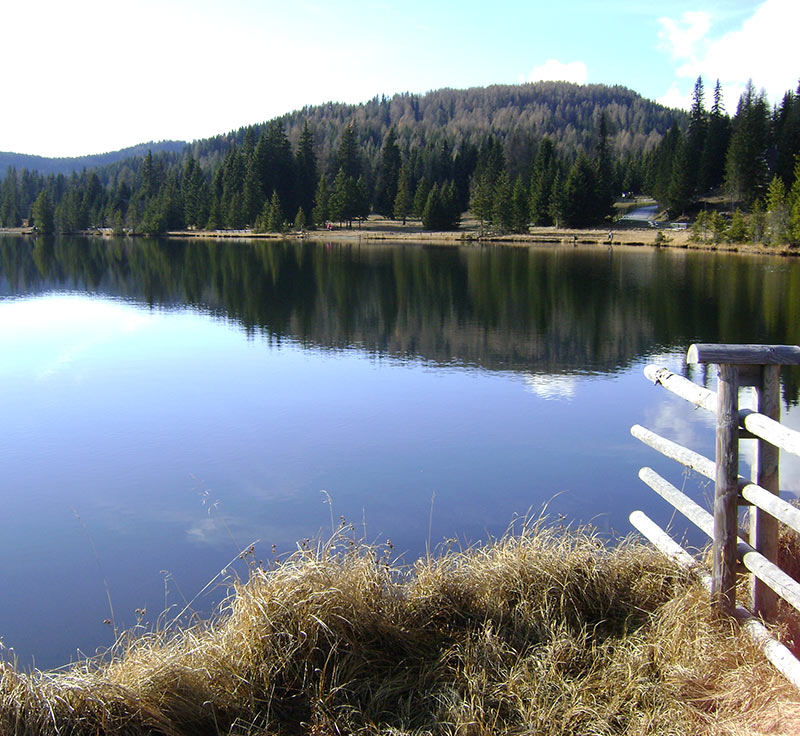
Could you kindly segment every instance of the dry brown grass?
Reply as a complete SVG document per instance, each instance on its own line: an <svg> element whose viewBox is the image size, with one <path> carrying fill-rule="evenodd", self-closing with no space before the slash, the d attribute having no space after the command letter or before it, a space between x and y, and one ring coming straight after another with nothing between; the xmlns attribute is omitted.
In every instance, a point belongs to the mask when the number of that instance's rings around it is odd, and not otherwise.
<svg viewBox="0 0 800 736"><path fill-rule="evenodd" d="M108 662L86 662L66 672L21 674L6 666L0 680L0 732L4 734L388 734L715 734L790 733L797 720L797 693L763 659L733 624L711 617L704 592L652 549L627 539L610 548L588 531L537 527L486 546L422 560L409 568L390 564L382 551L349 542L302 551L270 570L254 570L248 581L234 584L229 600L216 620L189 630L154 634L127 642Z"/></svg>

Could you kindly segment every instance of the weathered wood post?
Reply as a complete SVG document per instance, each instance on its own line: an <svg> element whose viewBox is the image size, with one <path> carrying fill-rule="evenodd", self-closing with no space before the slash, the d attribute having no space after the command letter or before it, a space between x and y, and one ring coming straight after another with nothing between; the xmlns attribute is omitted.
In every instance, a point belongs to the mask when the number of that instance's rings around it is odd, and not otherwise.
<svg viewBox="0 0 800 736"><path fill-rule="evenodd" d="M741 417L738 411L738 386L752 386L756 389L759 413L776 421L780 421L780 366L800 364L800 347L779 345L730 345L696 344L689 347L687 363L718 364L720 377L717 414L717 460L715 493L714 584L714 596L724 611L736 601L725 593L731 584L727 546L736 547L735 531L738 491L734 494L731 488L738 485L738 446L735 461L732 454L737 441ZM777 562L778 536L778 522L772 515L753 506L750 510L750 544L772 563ZM757 443L757 461L753 469L753 482L775 495L779 495L779 448L760 438ZM753 612L767 621L774 621L777 610L777 595L770 587L752 576ZM729 588L734 595L736 588Z"/></svg>
<svg viewBox="0 0 800 736"><path fill-rule="evenodd" d="M735 365L719 364L718 371L716 433L716 467L715 490L713 513L714 519L713 563L712 572L712 599L724 614L733 615L736 607L736 551L738 535L738 464L739 458L738 435L738 369Z"/></svg>

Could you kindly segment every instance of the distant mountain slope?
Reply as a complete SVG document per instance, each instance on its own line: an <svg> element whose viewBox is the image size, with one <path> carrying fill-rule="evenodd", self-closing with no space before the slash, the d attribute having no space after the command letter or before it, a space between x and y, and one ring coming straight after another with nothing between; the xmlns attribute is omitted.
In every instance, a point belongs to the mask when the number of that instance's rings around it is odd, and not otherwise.
<svg viewBox="0 0 800 736"><path fill-rule="evenodd" d="M595 84L581 85L564 82L538 82L518 85L499 85L461 90L446 88L419 95L404 93L388 97L381 96L360 104L328 103L303 108L280 117L289 140L296 146L305 120L314 131L318 158L326 168L332 164L342 132L349 123L354 124L363 157L374 166L387 129L393 125L397 130L398 142L406 150L447 141L452 150L465 143L480 144L490 133L502 140L509 160L528 160L526 149L546 134L555 140L558 153L568 155L580 147L590 149L596 140L601 115L605 114L611 137L612 146L618 155L638 154L653 147L676 120L683 127L689 120L685 112L664 107L625 87ZM234 142L241 145L248 130L252 130L256 139L267 123L243 127L236 131L194 142L193 153L204 165L215 165Z"/></svg>
<svg viewBox="0 0 800 736"><path fill-rule="evenodd" d="M41 175L58 174L68 175L75 171L80 171L84 169L95 169L133 157L143 157L150 149L154 154L160 152L178 153L186 149L187 143L182 141L164 140L166 141L143 143L117 151L78 157L65 157L53 158L9 152L0 152L0 180L4 177L9 166L19 169L27 169L31 171L38 171Z"/></svg>

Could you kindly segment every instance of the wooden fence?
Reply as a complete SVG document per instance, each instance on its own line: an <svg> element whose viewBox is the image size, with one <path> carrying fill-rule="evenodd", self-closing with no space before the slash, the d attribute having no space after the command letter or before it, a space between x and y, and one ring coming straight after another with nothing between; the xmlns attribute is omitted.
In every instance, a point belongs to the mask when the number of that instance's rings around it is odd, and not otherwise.
<svg viewBox="0 0 800 736"><path fill-rule="evenodd" d="M791 652L771 635L765 624L776 620L778 595L800 612L800 585L777 565L779 522L800 533L800 510L779 497L779 457L780 449L800 456L800 433L780 424L780 366L800 364L800 346L723 345L695 344L688 349L687 364L716 364L718 381L716 393L664 368L648 365L644 374L656 384L716 416L716 456L714 461L638 425L631 428L632 435L657 451L716 483L712 515L650 468L641 468L639 477L712 539L712 568L710 573L640 510L629 515L632 525L659 549L684 567L693 569L708 588L714 605L726 614L737 617L763 649L769 660L800 689L800 663ZM739 438L757 439L757 456L751 480L739 476ZM752 611L736 604L737 577L743 574L750 574ZM755 387L758 411L739 408L739 387ZM750 528L747 542L739 537L739 506L750 506Z"/></svg>

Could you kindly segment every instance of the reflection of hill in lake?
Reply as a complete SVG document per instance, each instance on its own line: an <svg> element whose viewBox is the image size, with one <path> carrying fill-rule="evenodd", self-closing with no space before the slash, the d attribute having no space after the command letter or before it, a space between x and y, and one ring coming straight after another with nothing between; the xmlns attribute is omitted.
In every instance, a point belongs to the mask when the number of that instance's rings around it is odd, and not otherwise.
<svg viewBox="0 0 800 736"><path fill-rule="evenodd" d="M534 372L608 371L617 369L650 352L672 348L684 349L691 341L750 342L800 342L800 328L795 317L800 296L800 264L785 260L678 251L547 248L322 245L309 242L240 242L63 238L57 240L0 238L0 295L74 289L127 298L154 306L189 305L235 321L250 332L333 350L353 346L375 354Z"/></svg>

